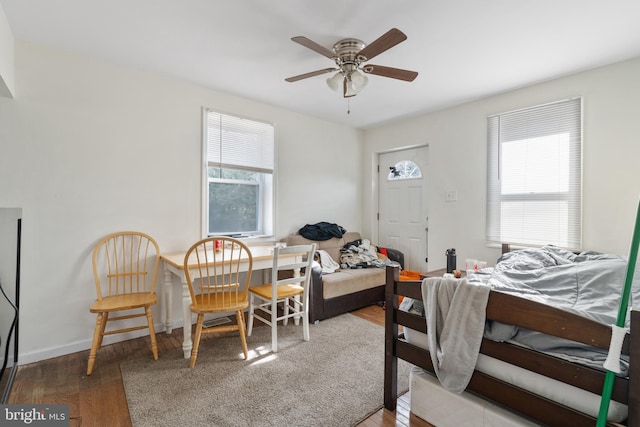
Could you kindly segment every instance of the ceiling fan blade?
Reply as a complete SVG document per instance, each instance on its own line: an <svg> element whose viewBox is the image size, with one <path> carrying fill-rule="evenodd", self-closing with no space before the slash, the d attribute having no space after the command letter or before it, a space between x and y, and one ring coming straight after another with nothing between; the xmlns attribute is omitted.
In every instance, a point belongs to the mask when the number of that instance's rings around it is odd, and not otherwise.
<svg viewBox="0 0 640 427"><path fill-rule="evenodd" d="M418 76L418 72L377 65L370 65L368 64L361 69L366 73L377 75L406 81L411 82Z"/></svg>
<svg viewBox="0 0 640 427"><path fill-rule="evenodd" d="M291 77L284 79L288 82L293 82L323 74L328 73L334 71L338 71L338 69L334 68L325 68L327 69L318 70L311 72Z"/></svg>
<svg viewBox="0 0 640 427"><path fill-rule="evenodd" d="M337 56L333 51L328 49L321 45L303 36L297 36L290 39L293 41L318 53L331 59Z"/></svg>
<svg viewBox="0 0 640 427"><path fill-rule="evenodd" d="M396 28L392 28L392 29L368 45L357 54L357 56L362 62L367 61L407 39L407 36L401 31Z"/></svg>

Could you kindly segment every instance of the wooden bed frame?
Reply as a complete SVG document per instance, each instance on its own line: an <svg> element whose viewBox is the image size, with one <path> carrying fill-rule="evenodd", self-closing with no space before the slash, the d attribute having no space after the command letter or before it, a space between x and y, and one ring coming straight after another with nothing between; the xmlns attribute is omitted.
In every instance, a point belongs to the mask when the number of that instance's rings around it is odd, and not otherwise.
<svg viewBox="0 0 640 427"><path fill-rule="evenodd" d="M605 349L609 348L612 327L557 308L491 290L486 310L486 318ZM405 296L422 301L421 281L399 281L399 268L387 266L386 282L384 405L387 410L395 411L397 398L397 362L399 358L434 373L429 352L408 342L399 333L399 325L427 334L425 317L398 310L398 296ZM595 426L596 419L475 370L466 389L507 407L518 413L549 426ZM602 391L605 373L600 371L507 343L501 343L483 339L480 352L489 356L600 395ZM616 377L611 399L628 405L629 414L626 426L640 426L640 349L640 339L635 329L640 330L640 311L633 310L631 315L632 331L625 339L622 353L630 356L630 376L626 378Z"/></svg>

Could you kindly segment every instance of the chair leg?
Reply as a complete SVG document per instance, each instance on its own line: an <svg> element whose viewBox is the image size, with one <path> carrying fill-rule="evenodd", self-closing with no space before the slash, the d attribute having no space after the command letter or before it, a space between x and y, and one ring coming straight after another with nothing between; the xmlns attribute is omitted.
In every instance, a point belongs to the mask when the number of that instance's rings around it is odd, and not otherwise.
<svg viewBox="0 0 640 427"><path fill-rule="evenodd" d="M310 341L309 322L308 311L306 310L305 309L302 315L303 323L303 335L304 341Z"/></svg>
<svg viewBox="0 0 640 427"><path fill-rule="evenodd" d="M254 297L250 292L249 297L249 311L248 315L247 332L247 336L251 336L252 332L254 317Z"/></svg>
<svg viewBox="0 0 640 427"><path fill-rule="evenodd" d="M295 301L293 305L294 307L295 312L299 313L300 311L301 304L300 303L300 295L297 295L293 297ZM297 327L299 325L300 321L300 315L298 315L294 317L294 323Z"/></svg>
<svg viewBox="0 0 640 427"><path fill-rule="evenodd" d="M283 308L283 314L284 316L283 325L288 325L288 317L290 306L288 297L284 299Z"/></svg>
<svg viewBox="0 0 640 427"><path fill-rule="evenodd" d="M244 315L241 309L236 312L237 321L241 340L243 352L244 354L244 359L247 360L248 358L248 351L245 333Z"/></svg>
<svg viewBox="0 0 640 427"><path fill-rule="evenodd" d="M90 352L88 362L87 372L87 376L91 375L92 373L98 349L100 348L102 340L102 336L104 331L106 320L106 314L101 312L97 314L96 324L94 330L94 334L92 342L92 346Z"/></svg>
<svg viewBox="0 0 640 427"><path fill-rule="evenodd" d="M98 345L98 349L102 347L103 340L106 327L107 324L109 320L109 313L104 311L103 315Z"/></svg>
<svg viewBox="0 0 640 427"><path fill-rule="evenodd" d="M157 343L154 326L152 316L151 308L148 305L145 309L148 325L150 337L152 353L153 353L154 360L158 360L158 348Z"/></svg>
<svg viewBox="0 0 640 427"><path fill-rule="evenodd" d="M310 339L310 331L309 324L310 326L309 317L309 298L307 293L306 297L306 299L304 295L301 296L302 301L303 319L303 335L305 330L306 330L306 335L305 340L309 341ZM316 324L318 324L318 322L316 319Z"/></svg>
<svg viewBox="0 0 640 427"><path fill-rule="evenodd" d="M203 313L199 313L197 317L196 329L195 331L191 356L190 364L190 368L194 367L197 358L201 335L202 331L202 327L204 315Z"/></svg>
<svg viewBox="0 0 640 427"><path fill-rule="evenodd" d="M243 322L245 331L246 331L247 322L246 319L245 314L243 310L240 310L241 317Z"/></svg>

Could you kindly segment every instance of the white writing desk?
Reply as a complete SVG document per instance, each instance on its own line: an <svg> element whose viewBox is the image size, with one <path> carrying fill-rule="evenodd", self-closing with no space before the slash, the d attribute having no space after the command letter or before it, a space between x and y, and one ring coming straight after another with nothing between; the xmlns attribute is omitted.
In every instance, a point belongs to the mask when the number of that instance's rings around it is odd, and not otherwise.
<svg viewBox="0 0 640 427"><path fill-rule="evenodd" d="M191 303L191 299L184 271L184 259L187 251L167 254L160 255L164 265L164 277L165 281L164 292L162 300L165 317L165 331L170 334L173 328L172 321L172 299L173 274L180 279L182 286L182 303L183 325L183 346L184 358L187 359L191 358L192 343L191 335L192 315L190 307ZM252 254L253 267L253 271L260 270L265 270L265 275L266 281L270 281L270 276L266 275L267 269L271 269L273 264L273 245L262 245L258 246L248 246ZM300 254L293 254L289 255L281 255L279 259L287 259L292 262L296 262L301 258ZM240 271L248 271L248 259L241 263ZM194 273L196 265L194 260L192 264L190 260L188 268L194 267Z"/></svg>

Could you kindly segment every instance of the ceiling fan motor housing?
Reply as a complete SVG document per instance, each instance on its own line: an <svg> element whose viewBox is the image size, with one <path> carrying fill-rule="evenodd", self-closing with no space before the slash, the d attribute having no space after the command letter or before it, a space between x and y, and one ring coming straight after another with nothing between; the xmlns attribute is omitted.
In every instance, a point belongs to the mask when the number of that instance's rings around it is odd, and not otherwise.
<svg viewBox="0 0 640 427"><path fill-rule="evenodd" d="M359 64L366 58L358 58L358 53L367 45L359 39L349 38L341 40L334 44L333 51L336 55L335 61L337 66L344 72L347 74L352 72L359 68Z"/></svg>

